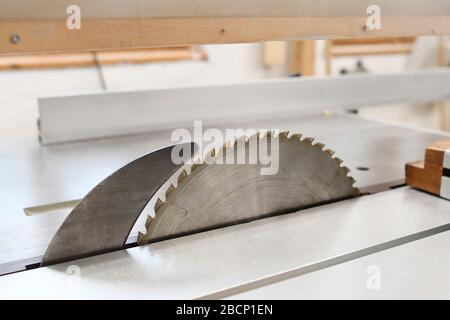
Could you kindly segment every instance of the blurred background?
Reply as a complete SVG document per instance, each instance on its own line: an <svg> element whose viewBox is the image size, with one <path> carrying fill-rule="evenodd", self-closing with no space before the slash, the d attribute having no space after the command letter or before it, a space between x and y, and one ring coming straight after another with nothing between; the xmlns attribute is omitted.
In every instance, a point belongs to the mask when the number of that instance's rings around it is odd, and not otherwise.
<svg viewBox="0 0 450 320"><path fill-rule="evenodd" d="M341 77L355 73L392 73L415 69L449 66L450 48L450 40L446 37L420 37L338 40L319 40L246 44L191 46L137 50L71 53L65 54L39 54L12 56L0 56L0 105L15 105L7 111L12 112L16 119L20 119L20 113L35 113L37 118L37 97L70 94L96 92L100 90L131 90L190 85L234 83L256 79L290 77L322 77L330 75ZM444 101L426 105L397 105L366 107L357 111L361 116L421 126L436 129L450 130L450 112ZM3 126L14 126L16 130L21 128L20 120L12 124L5 116L0 123ZM31 121L32 117L22 117L24 122ZM31 128L30 124L24 123L24 128Z"/></svg>

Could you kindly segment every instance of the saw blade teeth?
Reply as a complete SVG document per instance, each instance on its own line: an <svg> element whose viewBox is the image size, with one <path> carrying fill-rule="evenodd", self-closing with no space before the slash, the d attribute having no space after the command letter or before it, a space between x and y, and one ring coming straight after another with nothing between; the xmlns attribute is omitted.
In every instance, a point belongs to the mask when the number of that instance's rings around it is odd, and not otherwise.
<svg viewBox="0 0 450 320"><path fill-rule="evenodd" d="M323 150L325 146L325 144L321 143L317 143L313 145L315 146L313 147L319 148L317 149Z"/></svg>
<svg viewBox="0 0 450 320"><path fill-rule="evenodd" d="M335 153L336 152L330 149L323 150L325 151L323 152L327 153L331 158Z"/></svg>
<svg viewBox="0 0 450 320"><path fill-rule="evenodd" d="M299 140L300 142L302 135L303 134L296 133L295 133L291 135L290 139L295 140Z"/></svg>
<svg viewBox="0 0 450 320"><path fill-rule="evenodd" d="M248 141L252 141L251 140L255 141L256 139L256 142L259 138L259 131L256 131L256 132L252 134L248 137Z"/></svg>
<svg viewBox="0 0 450 320"><path fill-rule="evenodd" d="M222 145L218 151L218 155L221 157L222 157L227 153L228 147L225 145L223 145L223 147Z"/></svg>
<svg viewBox="0 0 450 320"><path fill-rule="evenodd" d="M279 137L280 132L278 132L280 131L276 129L272 129L271 131L270 129L270 133L271 137L275 138Z"/></svg>
<svg viewBox="0 0 450 320"><path fill-rule="evenodd" d="M268 130L260 130L258 137L260 140L264 140L267 139L268 132L266 131Z"/></svg>
<svg viewBox="0 0 450 320"><path fill-rule="evenodd" d="M334 158L333 158L340 166L343 162L343 160L337 157L336 157Z"/></svg>
<svg viewBox="0 0 450 320"><path fill-rule="evenodd" d="M200 159L197 160L191 165L189 169L190 169L189 174L203 163L204 162Z"/></svg>
<svg viewBox="0 0 450 320"><path fill-rule="evenodd" d="M152 217L149 215L148 215L145 222L145 228L148 229L152 221Z"/></svg>
<svg viewBox="0 0 450 320"><path fill-rule="evenodd" d="M308 137L307 137L303 139L303 142L309 145L312 145L314 140L314 138Z"/></svg>
<svg viewBox="0 0 450 320"><path fill-rule="evenodd" d="M146 236L145 234L139 231L138 233L137 242L139 244L144 244L146 240L145 241Z"/></svg>
<svg viewBox="0 0 450 320"><path fill-rule="evenodd" d="M159 209L162 206L163 202L160 198L157 198L157 199L154 206L154 212L156 213Z"/></svg>
<svg viewBox="0 0 450 320"><path fill-rule="evenodd" d="M353 177L349 176L348 178L351 182L352 185L356 183L356 181Z"/></svg>
<svg viewBox="0 0 450 320"><path fill-rule="evenodd" d="M184 168L180 173L177 179L178 184L179 183L187 176L188 176L188 174L186 170Z"/></svg>
<svg viewBox="0 0 450 320"><path fill-rule="evenodd" d="M345 166L340 168L342 169L342 170L346 175L352 171L347 167Z"/></svg>
<svg viewBox="0 0 450 320"><path fill-rule="evenodd" d="M240 143L245 143L247 141L247 137L244 135L240 136L235 140L235 145L238 145Z"/></svg>
<svg viewBox="0 0 450 320"><path fill-rule="evenodd" d="M166 197L167 198L171 192L175 189L175 186L172 184L171 183L166 191L165 195Z"/></svg>
<svg viewBox="0 0 450 320"><path fill-rule="evenodd" d="M289 131L282 131L284 132L280 132L279 135L280 138L287 139L289 135Z"/></svg>
<svg viewBox="0 0 450 320"><path fill-rule="evenodd" d="M242 136L237 139L236 140L234 146L234 152L243 152L245 149L246 151L247 143L245 136Z"/></svg>

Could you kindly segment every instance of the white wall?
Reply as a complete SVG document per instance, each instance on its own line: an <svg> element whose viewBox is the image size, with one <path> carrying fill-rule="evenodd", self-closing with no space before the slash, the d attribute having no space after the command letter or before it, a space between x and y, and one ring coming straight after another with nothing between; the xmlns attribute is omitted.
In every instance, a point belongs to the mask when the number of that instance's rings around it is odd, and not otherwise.
<svg viewBox="0 0 450 320"><path fill-rule="evenodd" d="M206 61L187 61L160 63L112 65L103 67L103 73L108 90L118 90L145 89L154 87L199 84L228 83L268 77L278 77L283 75L279 72L266 69L262 66L261 59L262 50L260 44L237 44L235 45L213 45L204 47L210 58ZM38 117L37 98L41 96L93 92L101 90L101 85L95 67L84 68L53 69L45 70L22 70L0 71L0 134L6 135L13 134L17 130L31 130L31 134L36 134L36 121Z"/></svg>
<svg viewBox="0 0 450 320"><path fill-rule="evenodd" d="M235 44L233 45L216 45L204 46L209 58L205 62L193 61L175 62L139 65L108 66L104 67L104 72L108 88L113 89L128 89L147 88L157 86L164 86L198 84L207 84L235 82L268 77L281 76L281 73L274 73L266 69L262 66L261 59L262 50L260 44Z"/></svg>
<svg viewBox="0 0 450 320"><path fill-rule="evenodd" d="M262 51L261 44L237 44L233 45L213 45L204 47L210 58L206 61L189 61L127 65L116 65L102 67L108 89L113 90L146 89L154 87L199 84L228 83L264 78L286 76L283 68L266 69L262 64ZM0 133L13 134L15 130L35 130L35 122L38 116L37 107L37 97L56 94L83 93L102 90L96 69L92 68L52 69L48 70L0 71ZM408 68L434 65L430 58L434 53L436 40L429 38L420 39L411 58L399 55L364 57L363 61L370 71L376 73L398 72ZM432 106L417 106L413 109L408 106L384 106L363 109L360 114L370 117L411 123L435 128L439 127L438 111ZM324 41L317 41L317 75L325 75ZM333 66L334 73L338 73L339 69L343 67L353 69L357 58L334 59Z"/></svg>

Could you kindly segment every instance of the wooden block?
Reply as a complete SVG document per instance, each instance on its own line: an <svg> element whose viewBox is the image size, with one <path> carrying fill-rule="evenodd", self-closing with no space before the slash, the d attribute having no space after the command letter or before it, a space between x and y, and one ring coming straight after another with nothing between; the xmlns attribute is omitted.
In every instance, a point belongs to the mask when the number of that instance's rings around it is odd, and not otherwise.
<svg viewBox="0 0 450 320"><path fill-rule="evenodd" d="M441 141L443 142L438 142L426 149L424 161L419 161L406 164L405 170L406 172L406 184L418 189L437 195L450 200L450 141Z"/></svg>
<svg viewBox="0 0 450 320"><path fill-rule="evenodd" d="M367 38L345 39L335 39L331 40L332 45L335 46L358 45L368 45L391 44L397 44L401 43L412 44L416 41L415 37L393 37L391 38Z"/></svg>

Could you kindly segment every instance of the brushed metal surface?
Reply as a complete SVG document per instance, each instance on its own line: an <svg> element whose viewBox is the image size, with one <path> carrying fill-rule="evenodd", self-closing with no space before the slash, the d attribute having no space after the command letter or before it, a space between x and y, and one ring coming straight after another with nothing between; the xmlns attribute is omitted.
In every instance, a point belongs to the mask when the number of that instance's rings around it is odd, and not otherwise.
<svg viewBox="0 0 450 320"><path fill-rule="evenodd" d="M41 265L47 265L66 260L84 257L119 249L123 247L136 221L147 204L156 192L183 164L176 164L171 160L172 152L174 145L152 152L129 163L102 181L83 198L71 212L65 220L51 241L44 255ZM196 143L189 143L182 146L182 150L189 148L194 156Z"/></svg>
<svg viewBox="0 0 450 320"><path fill-rule="evenodd" d="M313 264L351 253L439 227L450 227L450 202L409 188L401 188L394 190L309 209L296 213L275 217L152 244L0 277L0 299L20 298L61 299L77 298L90 299L167 299L199 298L247 283L261 280L285 273L293 269L306 269ZM73 285L74 269L79 271L79 286ZM421 287L410 287L417 290Z"/></svg>
<svg viewBox="0 0 450 320"><path fill-rule="evenodd" d="M450 238L450 230L397 247L303 275L245 292L227 297L231 299L415 299L450 299L450 280L449 276L450 254L449 248Z"/></svg>

